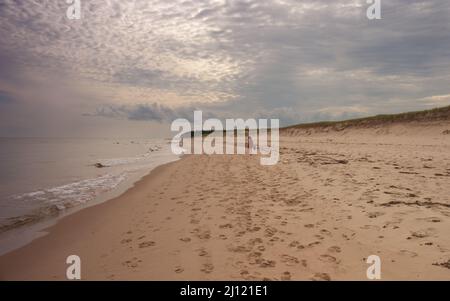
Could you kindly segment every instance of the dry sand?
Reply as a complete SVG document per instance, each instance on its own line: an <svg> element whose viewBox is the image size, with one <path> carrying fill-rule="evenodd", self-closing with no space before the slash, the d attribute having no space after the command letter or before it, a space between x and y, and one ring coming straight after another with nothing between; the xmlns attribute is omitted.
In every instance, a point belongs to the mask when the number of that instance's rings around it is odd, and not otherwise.
<svg viewBox="0 0 450 301"><path fill-rule="evenodd" d="M275 166L260 166L258 156L242 155L192 155L157 169L120 197L69 216L50 229L50 234L0 258L0 279L65 279L66 257L74 253L82 258L82 279L143 280L251 280L255 279L292 280L316 279L321 280L366 279L367 257L372 254L379 255L382 261L382 280L450 279L450 135L445 133L450 124L421 123L337 131L296 130L285 131L281 139L281 161Z"/></svg>

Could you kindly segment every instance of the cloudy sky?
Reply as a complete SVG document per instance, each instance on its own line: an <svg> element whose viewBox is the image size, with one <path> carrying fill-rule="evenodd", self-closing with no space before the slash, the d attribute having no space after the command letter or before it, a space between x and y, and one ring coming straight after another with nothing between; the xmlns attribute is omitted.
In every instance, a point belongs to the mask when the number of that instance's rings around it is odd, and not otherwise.
<svg viewBox="0 0 450 301"><path fill-rule="evenodd" d="M179 0L81 0L81 20L70 20L65 16L68 5L65 0L1 0L0 8L0 136L163 136L168 134L170 122L177 117L193 117L193 109L202 109L206 115L222 118L280 118L282 125L322 120L339 119L428 108L450 104L450 0L382 0L382 20L367 20L365 0Z"/></svg>

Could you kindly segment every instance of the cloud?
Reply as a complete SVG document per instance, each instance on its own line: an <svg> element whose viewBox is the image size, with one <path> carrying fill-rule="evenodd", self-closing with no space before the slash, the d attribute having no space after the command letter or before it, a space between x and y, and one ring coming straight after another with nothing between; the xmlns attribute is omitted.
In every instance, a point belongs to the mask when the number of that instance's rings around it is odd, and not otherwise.
<svg viewBox="0 0 450 301"><path fill-rule="evenodd" d="M87 117L104 117L110 119L122 119L140 121L153 121L161 123L171 123L175 120L181 118L193 122L194 111L202 111L202 116L204 120L208 118L216 118L224 121L227 119L239 119L237 118L247 119L251 118L258 119L277 119L281 120L281 126L285 126L297 122L303 118L303 113L295 111L288 107L278 108L273 110L257 109L252 112L237 112L233 110L233 106L228 103L221 104L211 103L200 103L184 106L170 107L156 103L145 103L147 104L127 105L105 105L98 107L94 113L83 115Z"/></svg>
<svg viewBox="0 0 450 301"><path fill-rule="evenodd" d="M15 97L9 93L5 91L0 90L0 105L3 104L9 104L15 101Z"/></svg>
<svg viewBox="0 0 450 301"><path fill-rule="evenodd" d="M116 105L105 105L97 108L95 114L87 114L84 116L98 116L117 119L125 119L139 121L153 121L170 123L176 119L182 118L191 121L193 121L194 111L199 110L196 106L186 106L173 108L156 103L151 103L149 104L125 105L118 106ZM210 112L203 112L203 118L213 118L218 116Z"/></svg>
<svg viewBox="0 0 450 301"><path fill-rule="evenodd" d="M423 98L422 100L426 103L426 105L437 107L448 106L450 103L450 94L446 94L448 95L435 95Z"/></svg>
<svg viewBox="0 0 450 301"><path fill-rule="evenodd" d="M165 122L196 107L204 108L214 116L281 118L283 124L393 112L426 108L431 103L423 100L438 95L448 95L450 78L450 2L446 0L394 0L382 2L382 20L370 21L366 18L366 0L274 0L270 1L248 0L186 0L182 1L144 0L82 1L82 20L69 20L64 16L68 5L63 1L25 1L3 0L0 12L0 88L14 92L28 90L26 95L34 95L34 85L29 85L29 74L47 79L49 91L55 88L51 83L53 77L65 78L76 87L83 87L83 97L61 97L67 104L67 111L83 108L85 113L98 116L119 117L131 121L148 119ZM447 104L446 97L438 104ZM366 108L358 112L353 108Z"/></svg>

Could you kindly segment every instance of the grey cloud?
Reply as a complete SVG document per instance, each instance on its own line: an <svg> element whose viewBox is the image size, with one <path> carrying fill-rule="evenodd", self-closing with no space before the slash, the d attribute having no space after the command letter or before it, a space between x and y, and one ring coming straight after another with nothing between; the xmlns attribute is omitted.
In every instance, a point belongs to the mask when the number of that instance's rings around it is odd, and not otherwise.
<svg viewBox="0 0 450 301"><path fill-rule="evenodd" d="M124 84L136 85L141 86L141 85L146 86L163 86L163 81L162 77L164 76L164 72L160 70L154 70L135 68L129 68L127 69L121 70L114 74L113 78L117 81Z"/></svg>
<svg viewBox="0 0 450 301"><path fill-rule="evenodd" d="M110 85L131 93L130 99L110 101L106 99L100 103L112 102L110 107L100 107L94 115L135 120L153 120L165 122L179 115L191 116L194 107L203 108L214 116L265 117L280 117L283 124L384 113L425 108L424 97L449 94L450 66L450 2L446 0L398 0L382 1L382 20L370 21L366 19L366 0L302 0L269 1L251 0L219 1L208 0L182 1L99 1L83 1L83 19L75 22L65 19L65 1L22 1L4 0L0 12L0 65L0 81L14 82L18 86L24 69L41 74L59 74L67 72L96 84ZM124 105L142 101L133 99L135 94L158 102L136 106ZM178 107L170 104L169 94L179 96ZM208 97L219 103L204 104ZM359 112L353 108L366 108Z"/></svg>
<svg viewBox="0 0 450 301"><path fill-rule="evenodd" d="M15 101L15 97L9 93L5 91L0 90L0 104L9 104Z"/></svg>
<svg viewBox="0 0 450 301"><path fill-rule="evenodd" d="M155 103L147 103L149 104L127 105L120 106L112 105L105 105L98 107L95 113L91 114L84 114L89 117L98 116L113 119L125 119L137 121L154 121L162 123L170 123L177 119L182 118L187 120L193 123L194 111L201 110L202 114L204 120L208 118L216 118L224 122L227 119L236 119L240 118L245 119L251 118L260 119L279 119L282 127L300 121L304 116L288 107L278 108L274 110L268 110L258 109L253 112L237 112L228 104L199 104L172 108ZM325 116L326 113L322 113L322 117ZM302 120L307 121L307 119Z"/></svg>
<svg viewBox="0 0 450 301"><path fill-rule="evenodd" d="M171 108L167 106L156 103L147 103L149 104L125 105L118 106L116 105L105 105L98 107L94 114L87 116L98 116L110 118L119 118L140 121L148 121L167 122L169 123L176 119L181 118L193 121L194 111L199 110L199 108L193 105L174 108ZM203 114L204 118L213 118L218 116L210 112L204 112Z"/></svg>

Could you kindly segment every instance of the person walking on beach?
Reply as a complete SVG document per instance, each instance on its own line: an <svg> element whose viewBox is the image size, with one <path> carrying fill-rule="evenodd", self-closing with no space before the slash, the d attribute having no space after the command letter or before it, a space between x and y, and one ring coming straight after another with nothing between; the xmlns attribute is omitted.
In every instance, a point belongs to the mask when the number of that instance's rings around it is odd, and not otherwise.
<svg viewBox="0 0 450 301"><path fill-rule="evenodd" d="M248 148L250 153L254 153L254 151L256 148L256 147L251 136L249 134L248 137Z"/></svg>

